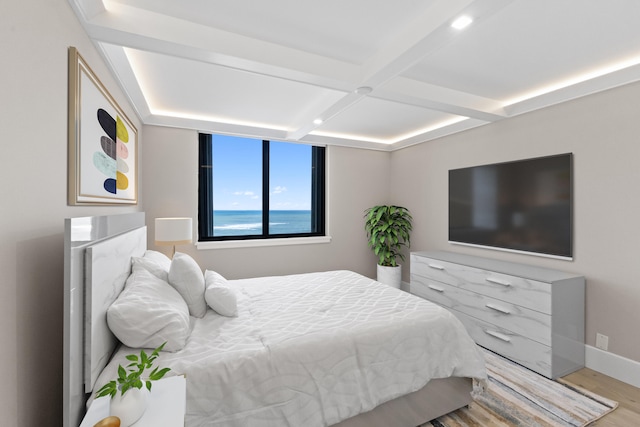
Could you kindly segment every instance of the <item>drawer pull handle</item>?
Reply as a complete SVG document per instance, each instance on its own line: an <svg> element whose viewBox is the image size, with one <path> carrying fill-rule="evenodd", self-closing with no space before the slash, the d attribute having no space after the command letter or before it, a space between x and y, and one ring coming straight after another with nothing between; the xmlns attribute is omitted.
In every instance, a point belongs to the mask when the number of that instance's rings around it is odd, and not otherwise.
<svg viewBox="0 0 640 427"><path fill-rule="evenodd" d="M492 283L507 287L511 286L511 283L502 280L491 278L486 278L486 281Z"/></svg>
<svg viewBox="0 0 640 427"><path fill-rule="evenodd" d="M440 270L445 270L445 268L443 266L435 264L428 263L428 266L433 269Z"/></svg>
<svg viewBox="0 0 640 427"><path fill-rule="evenodd" d="M431 283L428 287L433 290L439 292L444 292L444 289L435 285L431 285Z"/></svg>
<svg viewBox="0 0 640 427"><path fill-rule="evenodd" d="M498 332L490 330L485 330L485 333L489 335L499 339L506 342L510 342L511 340L508 336Z"/></svg>
<svg viewBox="0 0 640 427"><path fill-rule="evenodd" d="M504 314L511 314L509 310L505 308L489 303L485 305L487 306L486 307L496 311L500 312Z"/></svg>

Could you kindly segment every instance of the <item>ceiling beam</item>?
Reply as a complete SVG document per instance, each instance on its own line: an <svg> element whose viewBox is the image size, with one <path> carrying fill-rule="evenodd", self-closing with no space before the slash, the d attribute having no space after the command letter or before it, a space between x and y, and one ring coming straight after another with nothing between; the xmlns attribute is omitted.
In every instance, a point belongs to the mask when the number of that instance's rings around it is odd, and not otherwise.
<svg viewBox="0 0 640 427"><path fill-rule="evenodd" d="M453 34L449 30L450 22L461 13L467 7L475 1L472 0L438 0L420 16L399 36L392 40L367 62L362 66L362 74L361 85L375 88L405 71L451 39Z"/></svg>
<svg viewBox="0 0 640 427"><path fill-rule="evenodd" d="M382 99L421 107L442 112L491 122L505 118L507 114L500 101L486 98L422 82L404 77L397 77L386 84L381 88L376 90L372 96Z"/></svg>
<svg viewBox="0 0 640 427"><path fill-rule="evenodd" d="M305 124L294 131L288 133L287 138L290 140L298 140L311 132L321 125L321 123L314 123L314 119L319 119L325 122L349 108L362 99L365 95L354 91L345 95L328 108L319 114L314 116L308 116L302 119Z"/></svg>
<svg viewBox="0 0 640 427"><path fill-rule="evenodd" d="M358 87L370 87L374 89L373 97L486 121L494 121L504 117L504 110L494 101L403 78L402 73L438 49L455 39L456 33L449 25L454 18L469 10L478 21L510 0L438 0L400 34L363 65L353 64L270 43L119 3L109 3L106 9L103 0L69 0L76 12L80 11L85 19L81 20L87 32L94 40L114 46L123 46L150 52L158 53L312 85L345 92L344 96L322 112L310 111L298 119L299 126L285 136L289 140L299 140L317 128L312 120L319 118L327 121L359 102L366 94L355 92ZM130 65L124 67L121 59L126 58L123 48L102 48L114 72L130 82L136 78ZM140 104L141 89L137 83L138 90L128 96L135 98L138 105L148 106L138 113L147 118L153 108L145 101Z"/></svg>
<svg viewBox="0 0 640 427"><path fill-rule="evenodd" d="M490 121L494 121L504 117L503 112L495 103L489 102L491 111L481 110L470 106L478 103L479 97L471 102L472 95L454 97L451 90L443 99L441 95L447 92L444 87L437 91L421 91L413 93L393 93L392 87L407 86L406 81L387 86L385 90L378 90L385 84L400 77L402 73L448 43L453 41L459 32L451 27L451 22L462 14L468 13L479 21L492 14L498 9L507 5L510 0L438 0L420 16L399 36L392 40L373 57L361 66L361 77L356 87L368 87L373 89L372 96L458 115ZM300 137L322 125L313 124L314 117L309 117L292 135ZM355 97L351 93L336 102L341 112L350 107L349 102L358 102L361 97ZM331 118L336 106L331 106L319 116ZM417 93L424 97L419 100ZM466 103L462 105L457 105L461 101Z"/></svg>
<svg viewBox="0 0 640 427"><path fill-rule="evenodd" d="M264 75L338 90L349 91L357 81L360 71L357 65L252 38L137 8L117 3L113 3L107 11L84 23L85 29L91 38L101 42L198 61Z"/></svg>

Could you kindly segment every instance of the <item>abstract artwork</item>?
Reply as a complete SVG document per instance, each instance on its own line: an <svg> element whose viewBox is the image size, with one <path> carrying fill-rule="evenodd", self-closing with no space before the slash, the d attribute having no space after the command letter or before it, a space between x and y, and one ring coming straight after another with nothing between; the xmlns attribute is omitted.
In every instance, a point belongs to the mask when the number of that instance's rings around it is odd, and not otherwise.
<svg viewBox="0 0 640 427"><path fill-rule="evenodd" d="M137 204L137 130L74 47L69 47L69 153L68 204L75 205L116 204Z"/></svg>

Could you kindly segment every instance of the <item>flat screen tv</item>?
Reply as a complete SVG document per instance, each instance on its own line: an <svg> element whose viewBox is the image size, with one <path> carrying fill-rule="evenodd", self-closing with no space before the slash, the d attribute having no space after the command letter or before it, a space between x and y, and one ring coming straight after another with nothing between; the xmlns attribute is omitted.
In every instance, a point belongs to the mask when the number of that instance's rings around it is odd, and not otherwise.
<svg viewBox="0 0 640 427"><path fill-rule="evenodd" d="M572 242L572 153L449 170L449 242L568 259L573 259Z"/></svg>

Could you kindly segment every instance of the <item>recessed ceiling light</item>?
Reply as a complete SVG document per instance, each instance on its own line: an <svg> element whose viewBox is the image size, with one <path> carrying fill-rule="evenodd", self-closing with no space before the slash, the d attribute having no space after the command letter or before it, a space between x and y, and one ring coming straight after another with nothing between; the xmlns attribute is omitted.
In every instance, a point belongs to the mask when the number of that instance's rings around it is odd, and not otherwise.
<svg viewBox="0 0 640 427"><path fill-rule="evenodd" d="M472 18L466 15L463 15L458 18L452 22L451 26L456 29L460 30L465 28L473 22Z"/></svg>
<svg viewBox="0 0 640 427"><path fill-rule="evenodd" d="M316 119L312 122L316 125L319 125L323 123L323 120L319 118Z"/></svg>

